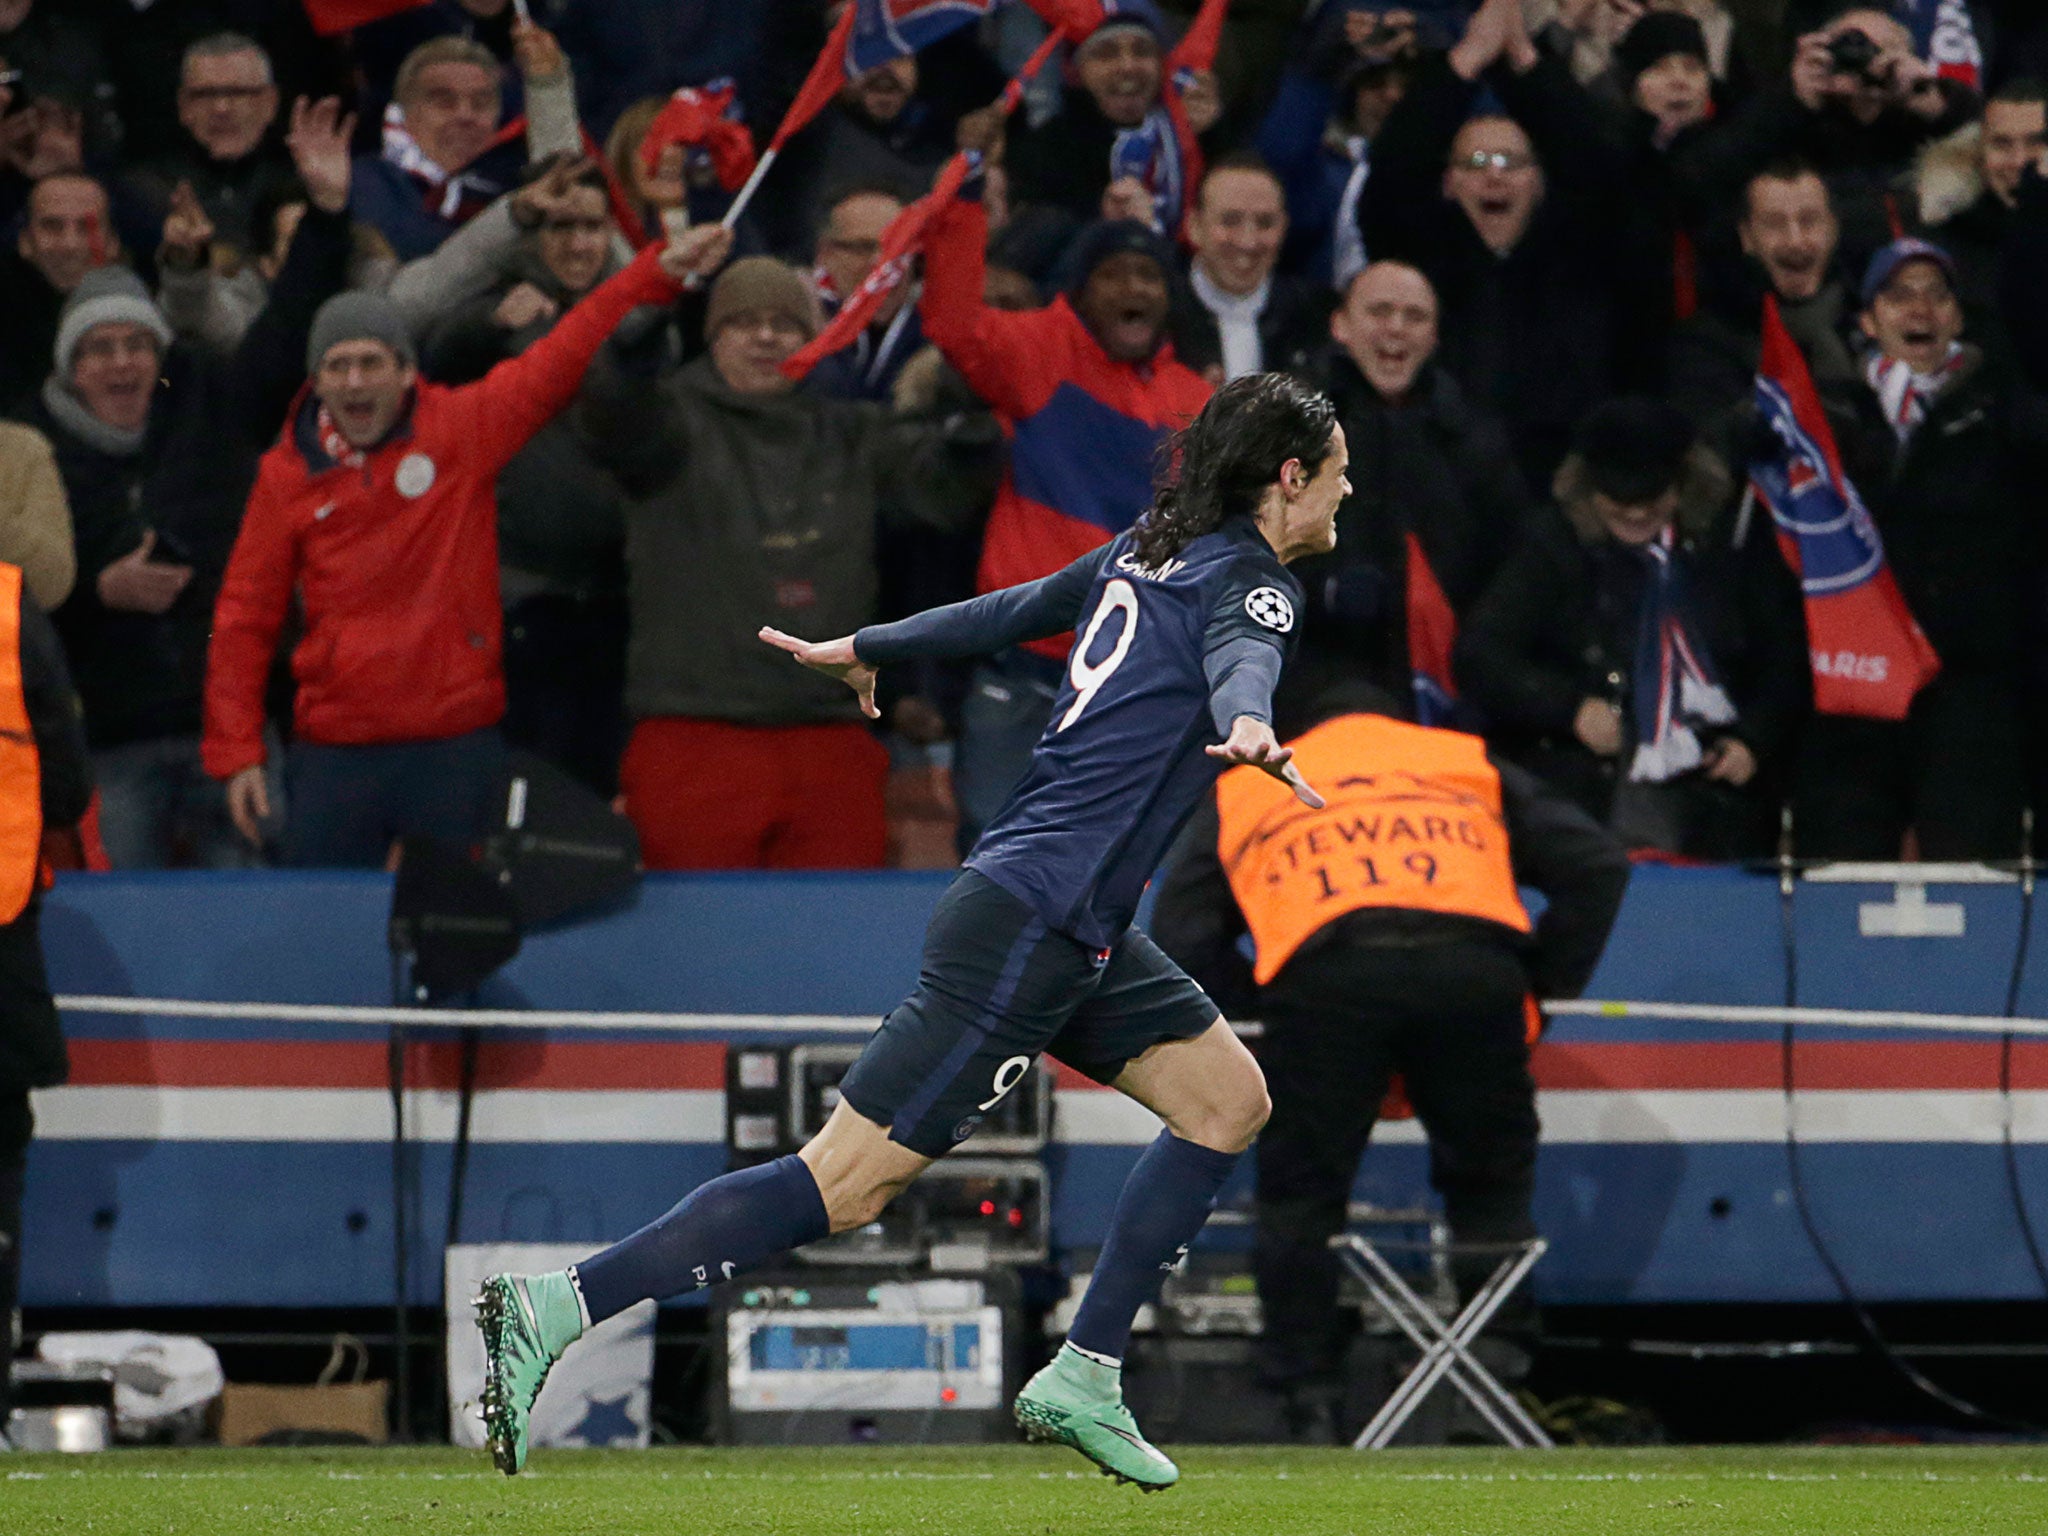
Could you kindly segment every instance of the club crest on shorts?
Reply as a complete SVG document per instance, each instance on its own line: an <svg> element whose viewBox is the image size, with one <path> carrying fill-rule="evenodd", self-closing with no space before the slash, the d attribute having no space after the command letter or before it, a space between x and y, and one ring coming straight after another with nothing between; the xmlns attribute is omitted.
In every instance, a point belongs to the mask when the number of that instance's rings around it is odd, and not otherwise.
<svg viewBox="0 0 2048 1536"><path fill-rule="evenodd" d="M1290 631L1294 624L1294 612L1291 602L1283 592L1270 586L1261 586L1247 594L1244 605L1249 616L1263 627L1282 633Z"/></svg>
<svg viewBox="0 0 2048 1536"><path fill-rule="evenodd" d="M395 473L395 485L400 494L409 499L416 499L426 494L435 483L437 471L434 461L424 453L408 453L400 462Z"/></svg>

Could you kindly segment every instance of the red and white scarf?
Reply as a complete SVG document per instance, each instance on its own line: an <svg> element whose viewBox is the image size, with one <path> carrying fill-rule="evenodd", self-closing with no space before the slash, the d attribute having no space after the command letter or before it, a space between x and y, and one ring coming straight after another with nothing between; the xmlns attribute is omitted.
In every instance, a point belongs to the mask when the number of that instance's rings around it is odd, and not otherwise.
<svg viewBox="0 0 2048 1536"><path fill-rule="evenodd" d="M424 202L440 219L460 220L480 210L496 197L501 189L488 181L465 170L451 174L428 156L405 125L403 111L396 101L386 106L382 130L381 157L422 185Z"/></svg>
<svg viewBox="0 0 2048 1536"><path fill-rule="evenodd" d="M327 408L322 404L317 411L315 426L318 440L323 453L337 466L353 468L359 467L365 462L366 453L352 445L342 433Z"/></svg>
<svg viewBox="0 0 2048 1536"><path fill-rule="evenodd" d="M1918 373L1906 362L1875 351L1864 361L1865 378L1877 396L1887 420L1899 441L1904 443L1925 418L1931 406L1963 364L1964 348L1952 341L1946 359L1931 373Z"/></svg>

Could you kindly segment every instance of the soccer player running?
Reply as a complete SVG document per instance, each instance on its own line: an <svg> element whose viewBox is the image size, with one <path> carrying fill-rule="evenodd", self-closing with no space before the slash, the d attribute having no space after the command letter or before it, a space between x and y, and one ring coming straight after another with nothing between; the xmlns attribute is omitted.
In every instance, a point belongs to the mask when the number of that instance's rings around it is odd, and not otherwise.
<svg viewBox="0 0 2048 1536"><path fill-rule="evenodd" d="M1323 806L1271 728L1271 694L1298 626L1301 591L1285 563L1332 548L1349 455L1330 400L1272 372L1229 383L1171 444L1166 483L1132 529L1049 577L816 644L763 628L760 638L854 689L871 718L877 667L919 658L968 656L1077 629L1066 679L1028 772L934 910L916 991L886 1019L841 1083L842 1102L801 1152L707 1182L651 1225L566 1271L488 1279L477 1304L488 1359L483 1411L492 1457L507 1475L524 1466L530 1411L551 1365L585 1330L639 1302L712 1285L802 1245L869 1223L930 1164L968 1136L1044 1052L1132 1097L1165 1123L1123 1186L1099 1260L1061 1352L1019 1393L1014 1414L1031 1437L1070 1445L1115 1477L1154 1491L1178 1481L1176 1465L1144 1440L1122 1400L1120 1368L1134 1317L1203 1225L1222 1185L1269 1112L1261 1071L1204 994L1131 921L1145 885L1183 823L1226 765L1252 764L1284 780L1307 806Z"/></svg>

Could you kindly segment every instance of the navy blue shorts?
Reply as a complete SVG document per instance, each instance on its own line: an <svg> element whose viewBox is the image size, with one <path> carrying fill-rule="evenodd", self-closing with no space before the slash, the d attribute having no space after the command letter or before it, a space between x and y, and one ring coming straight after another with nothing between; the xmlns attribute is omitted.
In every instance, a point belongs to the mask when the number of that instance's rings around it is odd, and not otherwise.
<svg viewBox="0 0 2048 1536"><path fill-rule="evenodd" d="M927 934L918 987L886 1020L841 1083L841 1095L861 1115L888 1128L892 1140L934 1159L968 1137L1043 1051L1099 1082L1112 1082L1129 1061L1157 1043L1200 1036L1219 1015L1205 994L1144 934L1132 928L1105 955L1047 927L1027 904L971 868L962 872L939 901Z"/></svg>

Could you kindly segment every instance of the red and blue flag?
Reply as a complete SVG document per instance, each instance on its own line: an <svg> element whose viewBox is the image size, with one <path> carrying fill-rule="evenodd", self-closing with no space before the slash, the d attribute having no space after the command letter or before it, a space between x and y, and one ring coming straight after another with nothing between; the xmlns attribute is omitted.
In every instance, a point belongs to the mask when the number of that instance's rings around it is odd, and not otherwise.
<svg viewBox="0 0 2048 1536"><path fill-rule="evenodd" d="M1458 691L1452 670L1458 631L1457 617L1417 533L1410 529L1405 535L1405 582L1407 639L1417 723L1432 726L1450 726L1458 714Z"/></svg>
<svg viewBox="0 0 2048 1536"><path fill-rule="evenodd" d="M1981 89L1984 59L1970 0L1897 0L1893 12L1912 34L1916 51L1943 79L1952 79L1973 89Z"/></svg>
<svg viewBox="0 0 2048 1536"><path fill-rule="evenodd" d="M957 197L969 178L980 172L982 157L976 151L958 151L941 171L929 193L904 209L883 231L877 263L857 290L844 298L839 311L816 338L781 364L782 371L793 379L802 379L824 358L854 343L892 293L910 278L932 222ZM1025 86L1049 58L1060 39L1056 32L1045 40L1006 87L1000 101L1005 114L1015 110Z"/></svg>
<svg viewBox="0 0 2048 1536"><path fill-rule="evenodd" d="M1755 401L1771 447L1751 460L1750 471L1755 493L1774 519L1785 560L1802 581L1816 709L1822 714L1903 720L1917 692L1939 673L1941 660L1910 612L1888 566L1878 529L1841 465L1838 449L1805 359L1784 325L1774 297L1766 299Z"/></svg>
<svg viewBox="0 0 2048 1536"><path fill-rule="evenodd" d="M959 29L983 19L995 10L1001 0L856 0L850 8L855 15L844 66L848 78L856 77L893 59L915 53Z"/></svg>
<svg viewBox="0 0 2048 1536"><path fill-rule="evenodd" d="M894 58L905 57L990 14L1002 0L855 0L846 6L769 146L774 152L818 115L846 83Z"/></svg>

